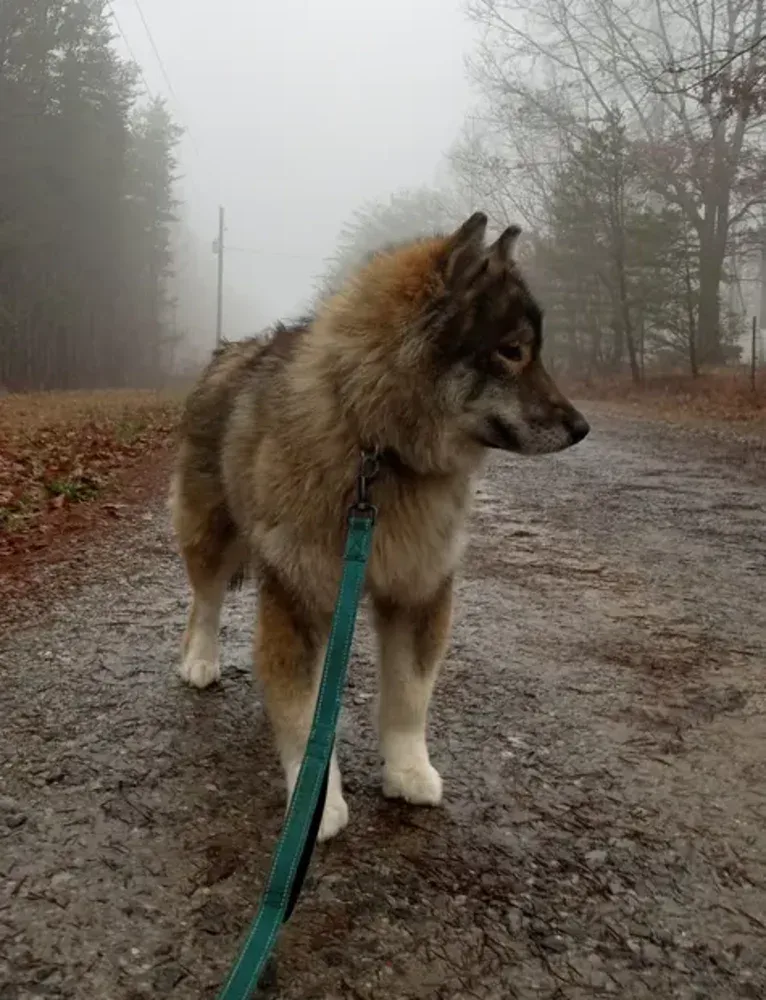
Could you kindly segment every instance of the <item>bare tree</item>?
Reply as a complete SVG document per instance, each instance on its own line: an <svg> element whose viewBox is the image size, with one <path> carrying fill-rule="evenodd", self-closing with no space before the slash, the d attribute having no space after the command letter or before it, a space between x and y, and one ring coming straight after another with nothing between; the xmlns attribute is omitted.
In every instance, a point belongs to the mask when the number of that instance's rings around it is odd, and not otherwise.
<svg viewBox="0 0 766 1000"><path fill-rule="evenodd" d="M697 270L696 350L701 362L721 358L720 291L727 251L733 238L754 225L756 212L766 203L762 45L765 0L600 0L469 0L469 10L486 31L472 70L489 106L518 133L523 129L564 148L582 135L583 128L608 118L616 106L623 116L647 189L663 203L677 207L694 233L699 247ZM510 155L518 157L520 183L532 184L539 199L547 176L545 160L530 173L529 147L517 146ZM678 66L695 66L707 85L687 89L675 86Z"/></svg>

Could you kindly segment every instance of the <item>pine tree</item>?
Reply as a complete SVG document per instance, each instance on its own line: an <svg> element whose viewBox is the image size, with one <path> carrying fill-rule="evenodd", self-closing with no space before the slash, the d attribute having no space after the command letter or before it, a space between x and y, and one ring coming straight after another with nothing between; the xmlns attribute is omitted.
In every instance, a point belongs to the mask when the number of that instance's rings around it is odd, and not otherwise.
<svg viewBox="0 0 766 1000"><path fill-rule="evenodd" d="M173 214L174 151L180 133L161 104L138 108L134 69L120 58L114 49L104 0L4 0L0 6L0 382L14 389L136 384L156 379L161 367L166 318L164 286L169 266L169 224Z"/></svg>

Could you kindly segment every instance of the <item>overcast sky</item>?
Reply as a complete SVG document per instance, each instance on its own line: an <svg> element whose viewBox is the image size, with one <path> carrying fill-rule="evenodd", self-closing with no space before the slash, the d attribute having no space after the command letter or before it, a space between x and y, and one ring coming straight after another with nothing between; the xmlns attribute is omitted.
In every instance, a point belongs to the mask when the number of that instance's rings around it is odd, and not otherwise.
<svg viewBox="0 0 766 1000"><path fill-rule="evenodd" d="M226 205L228 245L253 252L230 251L226 258L228 286L253 309L250 324L238 309L225 330L229 336L240 336L276 319L296 315L311 296L315 279L333 248L338 230L361 202L385 197L397 188L432 183L443 154L457 136L472 99L463 64L475 38L461 0L216 0L139 0L174 92L169 90L138 14L136 0L112 0L120 25L153 93L166 94L171 108L190 133L183 145L184 192L192 225L206 248L216 233L218 203Z"/></svg>

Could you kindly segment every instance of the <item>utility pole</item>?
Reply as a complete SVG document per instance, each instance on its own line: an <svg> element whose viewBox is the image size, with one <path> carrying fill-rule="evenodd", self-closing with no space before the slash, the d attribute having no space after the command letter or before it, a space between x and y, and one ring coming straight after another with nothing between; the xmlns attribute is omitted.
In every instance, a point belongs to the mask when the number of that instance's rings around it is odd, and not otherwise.
<svg viewBox="0 0 766 1000"><path fill-rule="evenodd" d="M757 317L753 314L752 321L752 332L751 355L751 369L750 374L751 388L754 394L756 390L757 345Z"/></svg>
<svg viewBox="0 0 766 1000"><path fill-rule="evenodd" d="M763 334L766 329L766 212L764 212L764 216L762 224L761 237L760 284L760 300L758 309L759 319L760 334L759 338L761 350L763 349ZM759 363L763 359L759 358Z"/></svg>
<svg viewBox="0 0 766 1000"><path fill-rule="evenodd" d="M220 346L222 338L223 316L223 283L224 261L224 247L225 215L223 205L219 209L219 227L218 236L213 245L213 251L218 257L217 309L216 330L216 347Z"/></svg>

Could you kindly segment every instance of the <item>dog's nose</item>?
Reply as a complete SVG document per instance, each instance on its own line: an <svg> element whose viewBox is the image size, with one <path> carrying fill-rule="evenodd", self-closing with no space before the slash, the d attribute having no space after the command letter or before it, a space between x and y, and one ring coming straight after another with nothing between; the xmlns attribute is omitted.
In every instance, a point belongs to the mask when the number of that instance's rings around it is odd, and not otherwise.
<svg viewBox="0 0 766 1000"><path fill-rule="evenodd" d="M590 425L581 414L577 414L569 420L569 431L572 439L572 443L576 444L583 440L588 434L590 430Z"/></svg>

